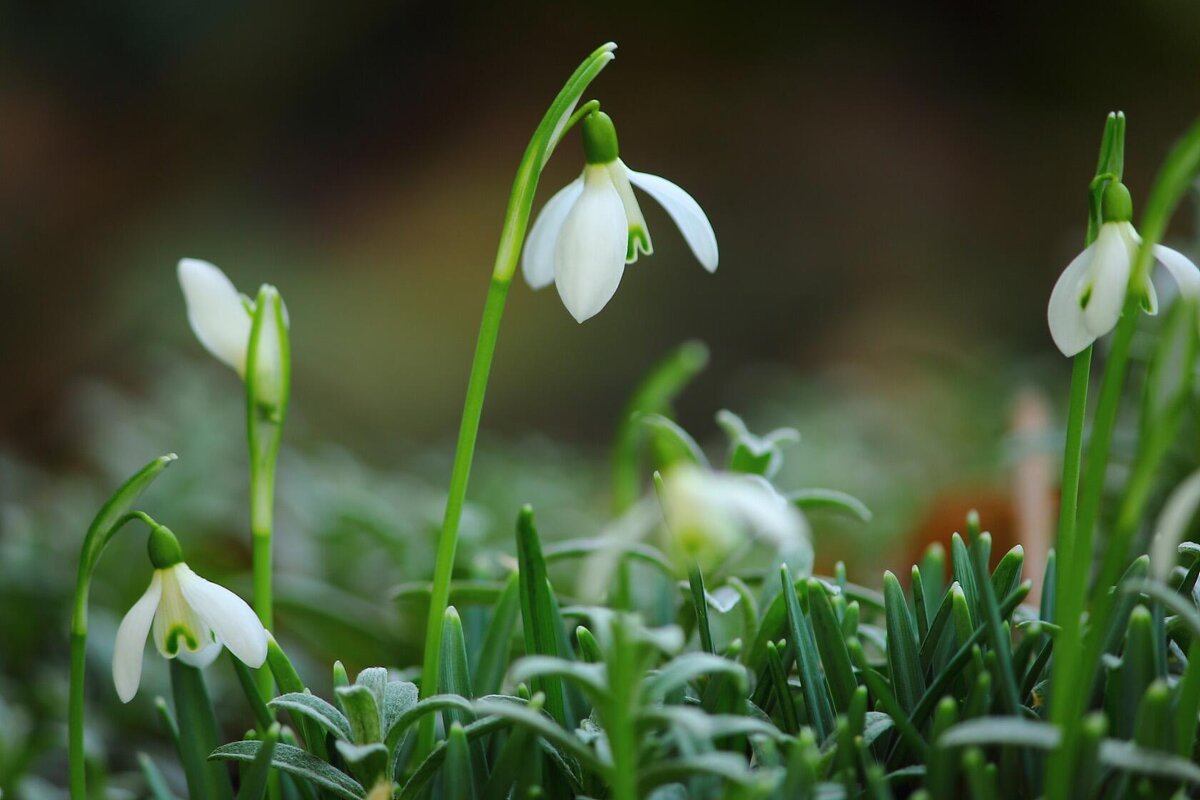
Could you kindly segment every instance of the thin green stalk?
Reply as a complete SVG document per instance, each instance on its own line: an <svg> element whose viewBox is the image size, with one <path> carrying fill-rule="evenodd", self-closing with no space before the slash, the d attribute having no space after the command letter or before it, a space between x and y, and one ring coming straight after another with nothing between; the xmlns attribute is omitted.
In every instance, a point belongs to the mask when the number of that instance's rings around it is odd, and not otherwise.
<svg viewBox="0 0 1200 800"><path fill-rule="evenodd" d="M535 131L518 168L506 213L491 281L486 299L470 373L439 541L427 623L421 689L423 697L437 692L440 662L442 620L448 603L460 522L491 368L508 290L518 265L540 174L552 151L575 119L573 114L583 92L613 56L614 44L606 44L595 51L580 65L558 94ZM433 746L434 721L431 716L422 719L418 742L418 757L425 756Z"/></svg>
<svg viewBox="0 0 1200 800"><path fill-rule="evenodd" d="M247 352L246 375L247 440L250 470L250 508L252 543L253 597L254 609L266 630L273 630L273 517L276 468L290 392L290 347L286 314L278 290L265 284L257 295ZM274 697L273 684L269 669L260 669L255 678L260 692L266 698Z"/></svg>
<svg viewBox="0 0 1200 800"><path fill-rule="evenodd" d="M1081 491L1072 560L1071 581L1061 586L1060 609L1079 608L1086 592L1113 431L1122 397L1132 341L1141 302L1138 292L1129 291L1113 339L1094 419ZM1063 613L1059 620L1062 630L1057 639L1052 677L1051 720L1064 731L1062 746L1050 756L1047 775L1047 796L1053 800L1069 798L1078 748L1078 724L1099 658L1108 607L1106 587L1098 587L1100 601L1089 616L1092 634L1085 649L1080 634L1080 615ZM1140 286L1149 278L1153 247L1159 242L1174 211L1200 167L1200 121L1195 122L1168 155L1148 197L1140 228L1142 241L1131 271L1130 286Z"/></svg>
<svg viewBox="0 0 1200 800"><path fill-rule="evenodd" d="M176 459L175 454L168 454L152 461L128 479L100 508L87 531L81 549L70 627L70 657L68 725L68 762L70 797L74 800L87 800L84 730L84 689L88 627L88 602L91 580L100 557L112 537L130 520L137 519L154 523L146 515L130 510L134 502L162 471Z"/></svg>

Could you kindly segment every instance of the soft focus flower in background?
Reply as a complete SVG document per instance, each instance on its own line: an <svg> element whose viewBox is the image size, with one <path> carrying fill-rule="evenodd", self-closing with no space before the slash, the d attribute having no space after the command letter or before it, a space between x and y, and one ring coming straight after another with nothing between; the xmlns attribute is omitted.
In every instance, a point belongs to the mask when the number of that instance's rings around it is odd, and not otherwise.
<svg viewBox="0 0 1200 800"><path fill-rule="evenodd" d="M709 273L716 271L720 253L711 223L697 202L682 189L664 178L628 169L619 157L615 131L610 118L602 112L592 112L582 123L587 164L581 176L554 195L543 208L529 233L522 260L522 271L531 288L540 289L554 282L566 307L579 323L602 310L616 292L626 264L636 262L639 253L649 255L653 250L649 232L632 187L637 186L659 202L676 223L696 258Z"/></svg>
<svg viewBox="0 0 1200 800"><path fill-rule="evenodd" d="M185 663L200 669L213 662L224 646L248 666L258 669L266 659L267 647L266 632L252 609L234 593L199 576L186 565L174 536L161 527L151 533L151 559L155 567L149 588L124 617L117 632L113 657L113 678L120 699L127 703L135 696L140 682L145 641L152 630L156 649L165 658L179 658Z"/></svg>

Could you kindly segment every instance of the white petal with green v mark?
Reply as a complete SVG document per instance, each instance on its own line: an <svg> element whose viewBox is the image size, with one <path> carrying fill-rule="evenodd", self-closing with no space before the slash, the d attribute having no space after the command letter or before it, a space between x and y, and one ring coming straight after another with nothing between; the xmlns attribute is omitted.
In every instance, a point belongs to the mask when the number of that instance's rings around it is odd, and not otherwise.
<svg viewBox="0 0 1200 800"><path fill-rule="evenodd" d="M598 313L614 295L624 271L626 248L626 217L621 199L613 184L608 170L602 166L589 165L585 170L583 190L564 220L555 245L555 282L565 306L578 322L583 322Z"/></svg>
<svg viewBox="0 0 1200 800"><path fill-rule="evenodd" d="M251 331L252 314L249 300L239 293L225 274L213 264L199 259L183 258L178 265L178 277L184 295L190 325L201 344L218 359L235 369L240 376L244 376L247 350Z"/></svg>
<svg viewBox="0 0 1200 800"><path fill-rule="evenodd" d="M684 190L670 181L655 175L627 170L629 180L656 200L666 211L679 228L695 257L708 272L716 272L719 260L719 252L715 233L706 215L698 203Z"/></svg>
<svg viewBox="0 0 1200 800"><path fill-rule="evenodd" d="M265 630L249 606L233 593L196 575L186 564L181 562L154 571L148 590L129 611L118 629L113 655L113 676L118 695L123 702L129 702L136 694L140 680L146 637L151 633L157 650L165 658L179 658L189 665L202 668L211 663L225 645L237 657L252 668L259 668L265 660L267 646Z"/></svg>
<svg viewBox="0 0 1200 800"><path fill-rule="evenodd" d="M600 312L618 289L625 265L653 252L651 236L633 187L641 188L662 205L679 228L694 255L709 273L716 270L719 258L717 242L709 220L697 202L680 187L660 177L630 170L618 156L619 150L611 118L597 110L583 119L583 133L586 164L583 175L552 196L534 221L522 254L522 271L528 284L536 290L555 282L567 309L580 323Z"/></svg>

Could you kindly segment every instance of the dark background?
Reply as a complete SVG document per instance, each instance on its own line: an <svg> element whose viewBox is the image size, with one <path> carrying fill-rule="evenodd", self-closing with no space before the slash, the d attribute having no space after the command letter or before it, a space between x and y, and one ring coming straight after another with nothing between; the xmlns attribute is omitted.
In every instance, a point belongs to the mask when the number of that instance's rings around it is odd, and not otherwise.
<svg viewBox="0 0 1200 800"><path fill-rule="evenodd" d="M680 183L706 207L720 239L722 261L716 276L704 275L661 210L644 201L658 252L628 271L618 296L600 316L579 327L550 292L512 291L484 424L493 431L539 430L567 440L603 442L635 381L660 355L690 336L713 347L713 366L682 406L684 421L711 430L711 412L756 390L745 366L763 361L814 373L834 364L885 364L926 355L1054 361L1043 313L1052 282L1082 238L1085 190L1105 112L1118 107L1129 113L1128 183L1139 198L1166 148L1200 108L1200 12L1181 1L1088 5L1046 3L534 3L188 4L0 4L0 363L0 436L19 449L50 461L70 457L71 443L48 422L82 375L144 387L148 353L201 354L186 325L173 265L183 255L215 261L249 294L262 280L280 285L292 313L296 409L331 439L384 459L399 440L442 441L455 429L480 307L514 168L542 110L583 55L608 38L619 43L618 57L592 88L619 125L625 161ZM581 167L578 140L572 136L554 156L537 205Z"/></svg>

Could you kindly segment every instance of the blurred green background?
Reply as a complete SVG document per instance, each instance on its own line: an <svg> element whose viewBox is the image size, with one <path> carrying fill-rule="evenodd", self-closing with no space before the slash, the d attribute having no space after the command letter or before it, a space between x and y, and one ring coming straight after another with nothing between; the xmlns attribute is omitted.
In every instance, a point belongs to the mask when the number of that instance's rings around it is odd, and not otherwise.
<svg viewBox="0 0 1200 800"><path fill-rule="evenodd" d="M81 6L5 3L0 33L0 313L5 329L0 352L9 379L0 395L0 425L7 438L44 455L72 450L45 425L82 375L146 385L145 354L165 349L196 356L172 270L180 255L211 259L248 292L264 280L281 286L294 318L295 410L364 455L390 457L405 439L440 440L454 427L487 278L515 164L544 107L580 57L607 38L619 42L618 58L593 87L617 122L627 163L678 181L706 207L721 241L721 268L705 277L660 209L645 203L658 248L654 258L631 269L613 303L596 320L578 327L552 294L515 290L503 332L485 424L490 431L540 430L572 440L603 442L631 385L657 357L688 336L713 347L713 368L682 408L685 421L710 427L713 406L740 403L758 387L737 379L752 363L784 364L810 374L832 364L890 362L922 351L972 356L983 346L1017 358L1051 353L1043 312L1053 281L1082 238L1085 187L1105 112L1118 107L1129 113L1128 183L1140 198L1164 150L1200 107L1200 11L1183 0L1088 7L1081 4L351 3L343 5L131 2ZM575 136L554 155L538 203L581 168Z"/></svg>
<svg viewBox="0 0 1200 800"><path fill-rule="evenodd" d="M819 567L843 556L865 581L879 565L903 563L916 540L945 535L971 504L1014 530L1014 464L1055 450L1069 367L1049 342L1044 309L1055 278L1083 241L1086 190L1105 113L1120 108L1130 116L1126 182L1140 199L1168 145L1200 110L1200 12L1189 0L1121 4L803 3L143 3L0 5L0 466L0 788L22 798L59 796L67 615L78 546L95 507L132 470L164 451L182 456L147 497L147 508L178 531L196 568L248 595L243 401L237 377L204 354L188 328L173 268L181 255L214 261L247 293L265 280L279 286L290 308L295 384L280 477L280 636L319 678L336 655L352 666L413 664L422 637L420 608L393 613L393 586L427 577L476 328L514 168L545 106L580 59L606 39L621 47L591 92L617 122L626 163L680 183L706 208L721 243L721 269L706 276L660 208L643 201L657 252L629 269L612 304L580 327L552 292L513 288L499 346L464 530L460 574L499 575L518 505L533 501L548 539L596 534L609 511L607 450L626 400L648 368L688 338L708 343L711 365L678 402L679 421L720 456L714 412L732 407L757 431L788 424L801 430L780 484L831 487L858 493L877 513L871 525L813 517ZM136 535L105 556L93 594L92 749L139 729L156 749L150 699L166 685L161 660L148 658L144 691L130 708L117 708L106 669L114 626L147 582ZM539 205L582 166L577 137L556 152L539 192ZM1040 464L1032 493L1051 494L1056 463ZM1190 210L1171 228L1172 243L1189 250ZM1013 422L1021 397L1033 404L1032 421ZM118 787L130 754L114 752Z"/></svg>

